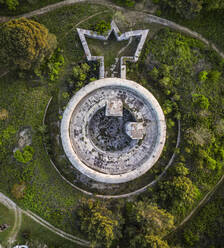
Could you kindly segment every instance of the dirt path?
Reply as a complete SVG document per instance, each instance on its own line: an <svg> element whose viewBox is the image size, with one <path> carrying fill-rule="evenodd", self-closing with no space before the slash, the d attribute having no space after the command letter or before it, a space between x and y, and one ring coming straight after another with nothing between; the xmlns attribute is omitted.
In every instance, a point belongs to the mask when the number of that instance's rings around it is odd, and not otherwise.
<svg viewBox="0 0 224 248"><path fill-rule="evenodd" d="M8 244L11 248L11 246L16 240L17 235L20 229L22 221L22 217L20 208L17 207L16 204L7 197L1 193L0 194L0 203L1 203L9 209L14 211L14 218L15 218L13 227L9 235Z"/></svg>
<svg viewBox="0 0 224 248"><path fill-rule="evenodd" d="M217 48L215 44L206 39L198 33L176 23L156 16L150 14L144 13L138 11L134 11L137 15L141 15L146 23L155 23L163 25L184 33L200 40L209 46L213 49L224 59L224 53ZM33 11L19 16L17 17L24 17L29 18L35 16L41 15L62 7L82 2L90 2L92 3L106 5L106 6L122 10L124 10L123 8L112 4L105 0L93 0L89 1L85 0L66 0L61 2L47 6L38 10ZM218 187L224 180L224 175L222 177L211 191L208 192L205 196L199 203L197 207L191 211L189 215L180 223L174 231L175 231L186 223L192 216L202 205L206 203L215 192ZM63 231L53 228L48 222L49 226L42 218L40 222L40 217L35 216L28 212L22 212L26 214L42 225L59 235L66 235L63 237L69 240L74 238L74 239L77 244L78 240L77 237L69 238L70 234L62 233L58 234ZM6 17L0 16L0 23L7 21L11 19L10 17ZM83 244L87 244L89 242L82 240ZM2 197L0 192L0 201L1 203ZM18 226L20 221L17 221ZM17 220L18 218L18 212L17 214ZM15 16L11 18L16 18ZM17 212L15 209L15 214Z"/></svg>
<svg viewBox="0 0 224 248"><path fill-rule="evenodd" d="M8 241L8 245L10 245L10 246L15 242L19 231L21 226L22 220L22 216L21 211L17 206L15 209L15 220L13 228L11 232L10 233Z"/></svg>
<svg viewBox="0 0 224 248"><path fill-rule="evenodd" d="M197 211L199 208L209 201L209 200L213 195L216 191L220 185L224 180L224 174L217 183L213 188L213 189L209 191L199 203L196 208L194 208L186 218L178 225L178 229L182 227ZM176 228L175 232L177 230Z"/></svg>
<svg viewBox="0 0 224 248"><path fill-rule="evenodd" d="M61 230L55 227L35 214L30 211L26 211L21 209L12 201L6 196L4 194L0 193L0 202L4 205L9 209L14 211L15 217L14 225L9 235L8 244L10 248L12 245L16 240L17 235L20 229L22 222L22 213L28 216L38 223L54 233L74 243L81 245L81 246L90 247L90 243L88 241L81 239L80 238L64 232Z"/></svg>
<svg viewBox="0 0 224 248"><path fill-rule="evenodd" d="M50 230L56 234L74 243L79 244L83 246L90 247L90 243L88 241L84 240L72 235L65 232L55 227L46 221L41 218L37 215L28 210L29 211L22 210L23 213L34 220L35 221L46 228Z"/></svg>
<svg viewBox="0 0 224 248"><path fill-rule="evenodd" d="M203 36L198 33L176 23L157 16L152 15L145 12L139 11L128 10L111 3L107 0L66 0L61 2L49 5L40 9L36 10L14 17L10 17L0 16L0 23L5 22L11 19L20 17L24 17L28 18L45 14L59 8L66 6L72 5L77 3L86 2L95 4L99 4L116 9L135 14L137 17L141 16L146 23L156 23L161 25L170 27L171 28L182 32L200 40L209 46L210 45L212 49L214 49L223 59L224 57L224 53L218 49L216 45L203 37Z"/></svg>
<svg viewBox="0 0 224 248"><path fill-rule="evenodd" d="M0 79L1 78L8 74L9 73L8 69L7 71L5 71L0 75Z"/></svg>

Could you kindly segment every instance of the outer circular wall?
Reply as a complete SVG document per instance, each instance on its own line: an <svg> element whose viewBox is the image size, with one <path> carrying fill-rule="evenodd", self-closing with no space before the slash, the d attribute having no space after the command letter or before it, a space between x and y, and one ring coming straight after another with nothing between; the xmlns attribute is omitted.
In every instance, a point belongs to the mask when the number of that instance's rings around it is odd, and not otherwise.
<svg viewBox="0 0 224 248"><path fill-rule="evenodd" d="M124 79L118 78L105 78L93 82L84 87L75 94L70 101L67 106L64 112L61 124L61 138L63 147L66 154L72 165L82 173L91 178L97 181L105 183L123 183L134 179L140 176L149 170L156 162L159 158L162 152L165 143L166 135L166 127L165 118L162 110L159 104L155 98L150 92L140 85L132 81ZM157 125L158 133L155 146L153 152L152 156L151 156L134 170L121 174L113 175L99 172L89 167L84 163L80 159L76 152L74 150L72 144L69 130L70 126L70 121L73 113L76 108L80 103L82 99L92 92L98 89L109 86L110 87L121 87L125 89L133 91L146 101L153 108L156 113Z"/></svg>

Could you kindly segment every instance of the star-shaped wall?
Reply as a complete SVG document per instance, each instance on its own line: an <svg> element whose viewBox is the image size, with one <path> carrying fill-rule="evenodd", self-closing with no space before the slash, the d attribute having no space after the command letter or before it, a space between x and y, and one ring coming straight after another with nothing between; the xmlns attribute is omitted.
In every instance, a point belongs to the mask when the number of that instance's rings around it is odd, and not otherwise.
<svg viewBox="0 0 224 248"><path fill-rule="evenodd" d="M148 29L144 30L139 30L124 32L126 33L120 34L120 33L119 29L114 21L112 21L111 24L111 28L108 32L107 35L101 35L94 31L77 28L77 31L79 36L86 55L88 61L95 61L99 60L100 62L100 66L99 77L104 79L105 75L104 60L104 56L92 56L88 44L86 40L86 36L87 37L104 41L107 41L113 31L118 42L128 40L132 37L139 37L139 42L136 50L133 56L122 56L120 59L120 77L122 78L126 78L126 61L137 62L141 52L149 31Z"/></svg>

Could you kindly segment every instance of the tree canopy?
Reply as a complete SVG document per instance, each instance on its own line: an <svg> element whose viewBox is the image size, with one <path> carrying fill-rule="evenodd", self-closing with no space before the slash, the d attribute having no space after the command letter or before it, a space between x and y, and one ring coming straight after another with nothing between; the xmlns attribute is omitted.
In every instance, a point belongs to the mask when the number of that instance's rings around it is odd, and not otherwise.
<svg viewBox="0 0 224 248"><path fill-rule="evenodd" d="M168 246L156 246L152 243L158 242L156 240L157 239L159 243L163 243L162 239L174 226L174 217L163 209L160 209L157 205L150 203L146 201L138 201L132 205L127 207L128 221L127 232L130 242L130 247L159 247L169 247Z"/></svg>
<svg viewBox="0 0 224 248"><path fill-rule="evenodd" d="M11 66L23 70L30 70L35 68L39 66L45 59L50 57L55 49L57 45L56 36L48 32L48 29L41 24L35 21L24 18L16 19L0 25L0 49L1 63L5 66Z"/></svg>
<svg viewBox="0 0 224 248"><path fill-rule="evenodd" d="M120 227L121 229L122 220L120 215L114 215L111 210L107 209L106 205L99 201L87 200L82 199L80 207L78 211L79 216L81 221L81 230L88 234L88 238L91 242L92 247L94 247L98 244L100 244L104 247L110 247L113 241L117 239L121 236Z"/></svg>

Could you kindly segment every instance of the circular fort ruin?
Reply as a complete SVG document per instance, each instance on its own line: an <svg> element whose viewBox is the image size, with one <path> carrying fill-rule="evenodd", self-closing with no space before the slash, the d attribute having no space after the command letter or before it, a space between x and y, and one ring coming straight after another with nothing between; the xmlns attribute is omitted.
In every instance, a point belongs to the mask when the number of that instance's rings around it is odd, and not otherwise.
<svg viewBox="0 0 224 248"><path fill-rule="evenodd" d="M127 182L136 178L144 174L154 165L161 155L165 143L166 133L166 125L163 112L158 102L150 92L140 85L130 80L118 78L105 78L90 83L77 92L72 98L68 104L64 112L61 124L61 134L62 144L66 155L74 167L82 173L95 181L114 184Z"/></svg>

